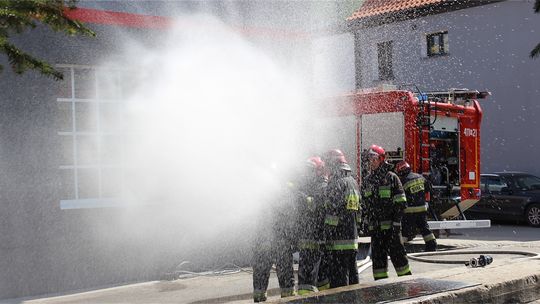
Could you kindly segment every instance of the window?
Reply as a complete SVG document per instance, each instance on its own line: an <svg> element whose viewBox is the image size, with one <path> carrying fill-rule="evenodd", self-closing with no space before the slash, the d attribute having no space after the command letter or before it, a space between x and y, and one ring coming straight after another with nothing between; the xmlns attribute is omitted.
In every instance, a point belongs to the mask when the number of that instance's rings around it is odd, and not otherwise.
<svg viewBox="0 0 540 304"><path fill-rule="evenodd" d="M493 193L494 194L499 194L501 193L501 189L509 186L499 177L491 177L491 176L487 178L489 192Z"/></svg>
<svg viewBox="0 0 540 304"><path fill-rule="evenodd" d="M57 102L59 113L59 130L58 134L61 138L62 151L60 167L64 192L60 203L62 209L83 208L105 206L104 202L118 200L122 195L122 183L124 171L122 167L122 134L118 127L122 119L122 84L121 79L125 79L127 74L125 71L73 65L61 65L64 75L64 80L58 94Z"/></svg>
<svg viewBox="0 0 540 304"><path fill-rule="evenodd" d="M394 79L392 64L393 41L386 41L388 42L377 43L378 66L379 76L379 80L390 80Z"/></svg>
<svg viewBox="0 0 540 304"><path fill-rule="evenodd" d="M481 177L480 186L480 188L482 195L484 192L487 193L487 180L488 178L484 176Z"/></svg>
<svg viewBox="0 0 540 304"><path fill-rule="evenodd" d="M528 175L521 175L515 177L516 187L521 190L527 191L528 190L540 190L540 179L534 176Z"/></svg>
<svg viewBox="0 0 540 304"><path fill-rule="evenodd" d="M428 57L448 54L449 50L448 37L448 31L439 32L426 35L427 41L427 53Z"/></svg>

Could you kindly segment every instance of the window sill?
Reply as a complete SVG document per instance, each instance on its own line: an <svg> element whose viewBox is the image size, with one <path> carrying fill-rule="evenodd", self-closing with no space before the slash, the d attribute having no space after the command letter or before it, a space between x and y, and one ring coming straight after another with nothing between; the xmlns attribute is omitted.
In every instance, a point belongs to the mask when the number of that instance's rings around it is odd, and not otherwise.
<svg viewBox="0 0 540 304"><path fill-rule="evenodd" d="M128 204L124 201L120 199L106 198L96 198L92 199L84 199L62 200L60 202L60 210L79 209L90 209L107 208L111 208L126 207Z"/></svg>
<svg viewBox="0 0 540 304"><path fill-rule="evenodd" d="M428 55L427 55L421 58L427 59L436 58L441 58L450 56L450 53L446 53L444 54Z"/></svg>

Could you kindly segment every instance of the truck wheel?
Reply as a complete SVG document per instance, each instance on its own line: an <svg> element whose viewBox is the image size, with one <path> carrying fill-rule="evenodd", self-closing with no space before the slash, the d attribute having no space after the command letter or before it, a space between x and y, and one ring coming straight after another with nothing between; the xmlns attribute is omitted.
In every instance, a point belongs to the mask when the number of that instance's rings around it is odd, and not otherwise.
<svg viewBox="0 0 540 304"><path fill-rule="evenodd" d="M536 203L533 203L527 207L525 214L525 219L527 223L531 226L536 227L540 227L540 204Z"/></svg>

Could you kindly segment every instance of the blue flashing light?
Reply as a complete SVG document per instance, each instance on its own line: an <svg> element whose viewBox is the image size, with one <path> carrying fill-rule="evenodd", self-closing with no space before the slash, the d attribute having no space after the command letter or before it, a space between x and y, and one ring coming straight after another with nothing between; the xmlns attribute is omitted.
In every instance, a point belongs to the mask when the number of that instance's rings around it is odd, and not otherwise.
<svg viewBox="0 0 540 304"><path fill-rule="evenodd" d="M418 100L421 101L427 101L428 99L428 95L424 93L421 93L417 95Z"/></svg>

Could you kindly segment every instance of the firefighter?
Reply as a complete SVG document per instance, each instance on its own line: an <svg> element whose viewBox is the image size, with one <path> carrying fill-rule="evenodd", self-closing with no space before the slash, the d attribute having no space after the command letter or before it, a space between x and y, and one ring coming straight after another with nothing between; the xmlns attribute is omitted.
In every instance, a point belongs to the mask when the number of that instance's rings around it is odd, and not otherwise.
<svg viewBox="0 0 540 304"><path fill-rule="evenodd" d="M323 161L319 156L313 156L308 159L306 163L306 171L302 182L299 186L298 191L299 196L297 208L298 212L298 224L299 242L298 295L304 295L318 291L318 287L324 290L328 282L323 271L319 272L319 268L322 254L320 246L322 244L323 236L324 212L323 208L324 198L324 192L328 182Z"/></svg>
<svg viewBox="0 0 540 304"><path fill-rule="evenodd" d="M425 251L436 251L436 247L437 245L435 236L430 230L427 221L427 215L429 192L426 191L426 181L422 175L412 172L410 165L406 161L402 161L396 164L395 170L401 181L406 195L407 203L407 207L404 211L404 215L402 220L404 235L407 236L415 236L419 229L421 233L425 244Z"/></svg>
<svg viewBox="0 0 540 304"><path fill-rule="evenodd" d="M371 252L373 275L375 280L388 278L388 263L387 259L389 255L398 276L410 275L411 271L403 244L401 238L401 222L403 211L406 207L406 197L401 183L397 175L391 171L392 165L385 161L385 152L383 148L373 144L368 151L368 155L370 172L367 177L363 180L362 187L362 199L366 209L365 216L367 219L371 237L372 254Z"/></svg>
<svg viewBox="0 0 540 304"><path fill-rule="evenodd" d="M327 152L324 159L327 168L329 173L329 180L325 196L325 205L324 228L326 244L326 259L330 288L334 288L358 283L358 272L356 262L357 248L358 250L357 213L359 210L359 188L355 180L351 175L351 169L346 160L342 151L335 149Z"/></svg>
<svg viewBox="0 0 540 304"><path fill-rule="evenodd" d="M275 262L278 280L281 291L281 298L292 296L296 294L294 287L295 285L293 263L293 254L296 250L297 245L296 238L297 233L295 224L296 216L296 211L295 206L297 198L297 194L293 182L289 182L283 187L284 191L274 202L274 204L267 206L258 222L258 227L254 241L252 265L253 271L253 286L254 290L253 295L254 302L261 302L266 301L270 274L272 266Z"/></svg>

